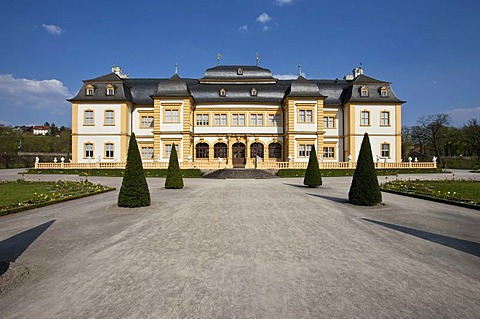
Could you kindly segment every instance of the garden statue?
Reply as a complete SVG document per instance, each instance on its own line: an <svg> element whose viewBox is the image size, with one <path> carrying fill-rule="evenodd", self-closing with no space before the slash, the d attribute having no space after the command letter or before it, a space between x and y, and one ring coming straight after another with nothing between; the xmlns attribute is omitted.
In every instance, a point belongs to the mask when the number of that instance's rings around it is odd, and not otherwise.
<svg viewBox="0 0 480 319"><path fill-rule="evenodd" d="M61 163L64 163L65 159L63 156L62 156L60 160L61 160Z"/></svg>
<svg viewBox="0 0 480 319"><path fill-rule="evenodd" d="M53 162L56 163L57 163L57 158L55 156Z"/></svg>
<svg viewBox="0 0 480 319"><path fill-rule="evenodd" d="M38 155L35 159L35 163L39 163L39 158Z"/></svg>
<svg viewBox="0 0 480 319"><path fill-rule="evenodd" d="M349 154L347 158L348 158L348 162L351 162L352 160L352 156Z"/></svg>
<svg viewBox="0 0 480 319"><path fill-rule="evenodd" d="M418 162L418 158L416 156L414 160L416 162Z"/></svg>
<svg viewBox="0 0 480 319"><path fill-rule="evenodd" d="M409 162L411 163L412 161L412 157L408 157Z"/></svg>
<svg viewBox="0 0 480 319"><path fill-rule="evenodd" d="M435 156L433 156L432 160L433 162L437 162L437 157Z"/></svg>

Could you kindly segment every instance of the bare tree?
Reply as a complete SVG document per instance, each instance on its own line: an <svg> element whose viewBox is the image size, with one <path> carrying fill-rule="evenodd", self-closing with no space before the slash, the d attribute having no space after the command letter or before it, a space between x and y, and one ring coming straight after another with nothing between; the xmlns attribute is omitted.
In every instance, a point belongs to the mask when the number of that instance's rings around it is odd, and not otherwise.
<svg viewBox="0 0 480 319"><path fill-rule="evenodd" d="M442 140L447 137L447 132L446 128L450 123L450 116L447 114L442 113L438 114L420 117L417 122L422 130L424 139L429 142L432 146L435 152L435 156L437 157L439 162L442 167L444 163L442 160L440 147L442 144Z"/></svg>
<svg viewBox="0 0 480 319"><path fill-rule="evenodd" d="M477 157L477 163L480 164L480 124L478 120L476 119L472 119L467 122L467 123L462 129L466 137L466 142L470 150L470 154L472 155L476 155Z"/></svg>

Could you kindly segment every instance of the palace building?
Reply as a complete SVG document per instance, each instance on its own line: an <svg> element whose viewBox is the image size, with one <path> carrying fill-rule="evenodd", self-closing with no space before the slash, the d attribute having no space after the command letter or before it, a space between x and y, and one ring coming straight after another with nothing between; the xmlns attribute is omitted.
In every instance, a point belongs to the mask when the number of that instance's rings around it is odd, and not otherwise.
<svg viewBox="0 0 480 319"><path fill-rule="evenodd" d="M76 96L69 100L72 104L72 163L103 162L125 162L130 134L135 133L143 161L157 163L168 162L173 144L177 147L180 162L202 164L206 168L210 162L213 166L220 162L227 167L253 167L258 160L267 163L275 162L306 163L313 145L321 162L355 162L365 132L369 133L374 158L383 162L401 162L401 107L404 102L396 97L390 83L372 78L363 74L363 68L355 68L352 74L340 79L307 79L301 76L292 80L282 80L275 78L270 70L258 66L218 65L206 70L204 76L198 79L182 78L176 73L169 79L131 78L123 74L119 67L112 67L112 73L89 80L84 80L82 87Z"/></svg>

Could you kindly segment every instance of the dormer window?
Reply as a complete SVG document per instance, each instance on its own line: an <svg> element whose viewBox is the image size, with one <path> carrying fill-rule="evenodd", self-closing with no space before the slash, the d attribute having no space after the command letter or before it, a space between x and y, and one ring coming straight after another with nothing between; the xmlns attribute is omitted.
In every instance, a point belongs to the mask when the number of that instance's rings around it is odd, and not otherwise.
<svg viewBox="0 0 480 319"><path fill-rule="evenodd" d="M369 91L367 87L366 86L362 86L360 90L360 96L363 97L368 97L369 95Z"/></svg>
<svg viewBox="0 0 480 319"><path fill-rule="evenodd" d="M89 96L93 96L94 94L94 86L90 84L89 83L86 87L86 95Z"/></svg>
<svg viewBox="0 0 480 319"><path fill-rule="evenodd" d="M386 87L384 86L380 88L380 93L381 97L388 97L388 91Z"/></svg>
<svg viewBox="0 0 480 319"><path fill-rule="evenodd" d="M250 92L250 95L253 96L257 96L257 90L254 88L252 88Z"/></svg>
<svg viewBox="0 0 480 319"><path fill-rule="evenodd" d="M222 87L219 91L219 95L222 97L225 97L226 95L226 90L223 88Z"/></svg>
<svg viewBox="0 0 480 319"><path fill-rule="evenodd" d="M242 68L238 68L237 71L237 75L243 75L243 69Z"/></svg>
<svg viewBox="0 0 480 319"><path fill-rule="evenodd" d="M106 95L109 96L113 96L115 93L115 89L113 85L109 84L106 87Z"/></svg>

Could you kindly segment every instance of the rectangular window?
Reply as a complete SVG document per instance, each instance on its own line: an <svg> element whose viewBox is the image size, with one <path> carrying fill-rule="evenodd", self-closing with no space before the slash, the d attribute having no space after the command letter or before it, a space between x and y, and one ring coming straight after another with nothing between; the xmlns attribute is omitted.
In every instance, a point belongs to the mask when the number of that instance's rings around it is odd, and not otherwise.
<svg viewBox="0 0 480 319"><path fill-rule="evenodd" d="M112 143L108 143L106 144L105 145L105 158L113 158L114 156L114 145Z"/></svg>
<svg viewBox="0 0 480 319"><path fill-rule="evenodd" d="M105 113L105 125L115 125L114 111L112 110L106 110Z"/></svg>
<svg viewBox="0 0 480 319"><path fill-rule="evenodd" d="M313 121L313 111L311 110L299 110L299 117L298 122L303 123L312 123Z"/></svg>
<svg viewBox="0 0 480 319"><path fill-rule="evenodd" d="M280 114L269 114L268 123L269 126L280 126Z"/></svg>
<svg viewBox="0 0 480 319"><path fill-rule="evenodd" d="M249 123L253 126L263 126L263 114L251 114L251 123Z"/></svg>
<svg viewBox="0 0 480 319"><path fill-rule="evenodd" d="M326 158L331 159L335 158L335 148L333 147L323 147L323 158Z"/></svg>
<svg viewBox="0 0 480 319"><path fill-rule="evenodd" d="M84 111L84 125L94 125L94 111L92 110L88 110Z"/></svg>
<svg viewBox="0 0 480 319"><path fill-rule="evenodd" d="M388 126L390 125L390 121L389 117L390 113L387 111L382 111L381 114L381 121L380 125L383 126Z"/></svg>
<svg viewBox="0 0 480 319"><path fill-rule="evenodd" d="M142 115L141 118L141 127L144 128L148 128L153 127L154 123L154 117L151 115Z"/></svg>
<svg viewBox="0 0 480 319"><path fill-rule="evenodd" d="M208 126L209 124L209 115L207 114L197 114L196 117L196 125L199 126Z"/></svg>
<svg viewBox="0 0 480 319"><path fill-rule="evenodd" d="M142 146L141 149L141 155L143 159L152 159L154 155L154 151L153 147L149 146L146 147Z"/></svg>
<svg viewBox="0 0 480 319"><path fill-rule="evenodd" d="M304 123L305 121L305 110L299 110L299 122Z"/></svg>
<svg viewBox="0 0 480 319"><path fill-rule="evenodd" d="M170 123L178 123L179 121L179 110L165 109L165 122Z"/></svg>
<svg viewBox="0 0 480 319"><path fill-rule="evenodd" d="M309 157L312 149L313 144L299 144L299 157Z"/></svg>
<svg viewBox="0 0 480 319"><path fill-rule="evenodd" d="M389 158L390 156L390 144L386 143L382 143L384 144L381 144L381 156L385 158Z"/></svg>
<svg viewBox="0 0 480 319"><path fill-rule="evenodd" d="M324 116L323 121L324 128L334 128L335 126L335 117L325 117Z"/></svg>
<svg viewBox="0 0 480 319"><path fill-rule="evenodd" d="M86 143L85 146L85 158L93 158L94 154L93 153L93 144L91 143Z"/></svg>
<svg viewBox="0 0 480 319"><path fill-rule="evenodd" d="M93 96L94 94L94 89L92 88L87 88L86 93L87 96Z"/></svg>
<svg viewBox="0 0 480 319"><path fill-rule="evenodd" d="M361 126L369 126L370 124L370 112L368 111L361 111Z"/></svg>
<svg viewBox="0 0 480 319"><path fill-rule="evenodd" d="M215 114L214 117L214 125L217 126L226 126L227 124L227 115L225 114Z"/></svg>
<svg viewBox="0 0 480 319"><path fill-rule="evenodd" d="M245 124L245 114L233 114L232 117L232 126L244 126Z"/></svg>
<svg viewBox="0 0 480 319"><path fill-rule="evenodd" d="M107 95L110 96L114 95L114 89L112 88L107 88Z"/></svg>
<svg viewBox="0 0 480 319"><path fill-rule="evenodd" d="M312 123L312 112L313 114L312 110L307 110L306 113L306 122L308 123Z"/></svg>

